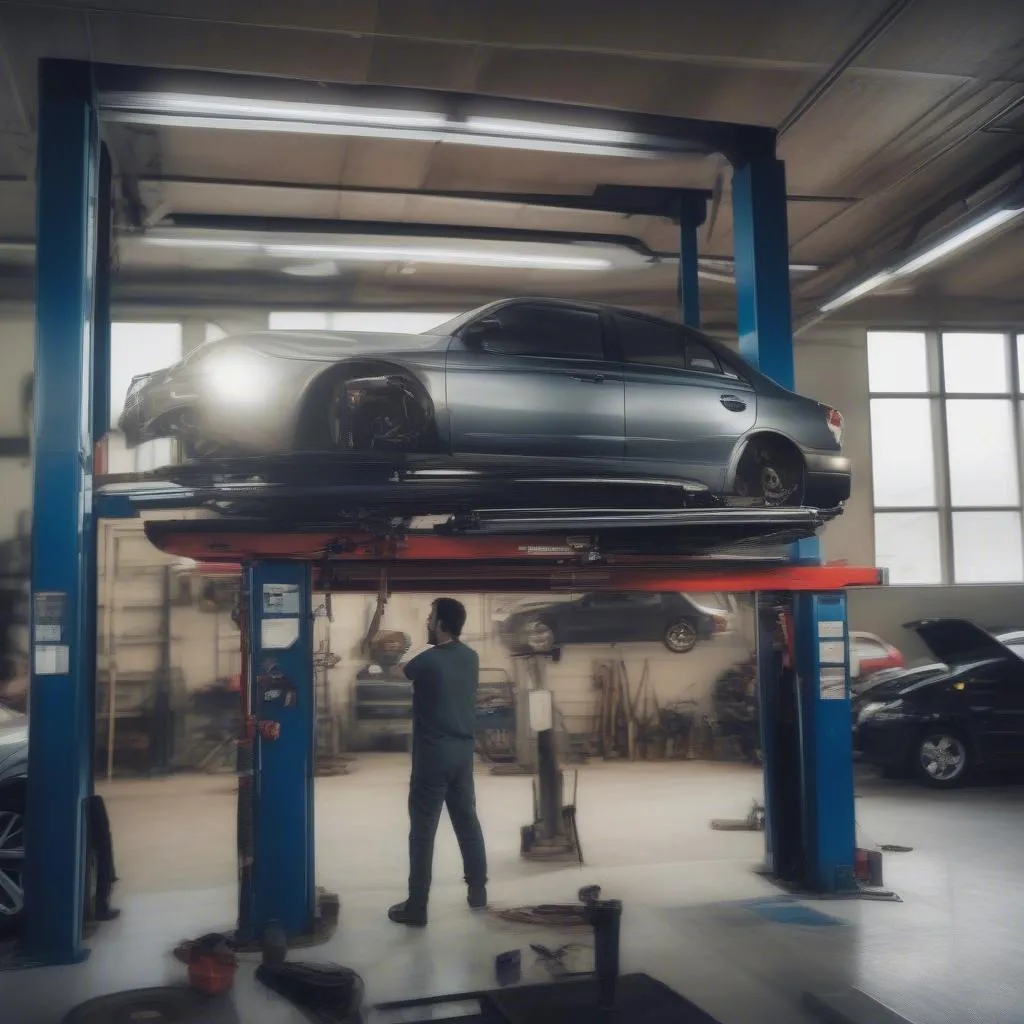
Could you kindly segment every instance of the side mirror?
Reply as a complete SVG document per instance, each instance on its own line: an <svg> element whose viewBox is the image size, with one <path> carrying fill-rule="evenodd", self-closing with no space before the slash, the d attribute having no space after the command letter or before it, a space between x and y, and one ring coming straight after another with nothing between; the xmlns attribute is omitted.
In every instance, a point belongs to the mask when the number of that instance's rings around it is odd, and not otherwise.
<svg viewBox="0 0 1024 1024"><path fill-rule="evenodd" d="M471 324L464 330L462 335L464 342L473 347L482 347L486 341L495 337L501 332L502 324L496 317L489 317Z"/></svg>

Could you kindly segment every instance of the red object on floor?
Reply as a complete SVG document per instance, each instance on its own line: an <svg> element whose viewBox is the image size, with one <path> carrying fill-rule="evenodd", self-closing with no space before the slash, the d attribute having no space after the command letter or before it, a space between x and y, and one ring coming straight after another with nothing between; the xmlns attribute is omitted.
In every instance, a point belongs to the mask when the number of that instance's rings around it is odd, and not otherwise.
<svg viewBox="0 0 1024 1024"><path fill-rule="evenodd" d="M232 989L238 965L216 955L197 954L188 965L188 978L190 986L203 994L211 996L222 995Z"/></svg>

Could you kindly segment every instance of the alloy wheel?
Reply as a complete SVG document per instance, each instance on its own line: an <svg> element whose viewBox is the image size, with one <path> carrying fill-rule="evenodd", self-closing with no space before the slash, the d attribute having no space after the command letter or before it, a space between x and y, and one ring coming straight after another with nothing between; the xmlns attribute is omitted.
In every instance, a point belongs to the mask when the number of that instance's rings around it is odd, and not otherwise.
<svg viewBox="0 0 1024 1024"><path fill-rule="evenodd" d="M966 747L957 737L946 734L942 734L929 737L922 742L919 749L919 760L924 773L929 778L940 783L951 782L963 774L967 761Z"/></svg>
<svg viewBox="0 0 1024 1024"><path fill-rule="evenodd" d="M528 621L523 629L523 639L526 647L532 652L545 652L551 650L555 645L554 632L548 624L538 619Z"/></svg>
<svg viewBox="0 0 1024 1024"><path fill-rule="evenodd" d="M697 639L696 629L691 623L685 620L680 620L671 624L666 631L665 638L665 643L669 650L675 653L685 653L689 651L695 646Z"/></svg>
<svg viewBox="0 0 1024 1024"><path fill-rule="evenodd" d="M23 877L25 854L24 816L19 812L7 809L0 809L0 923L12 920L21 914L24 908L24 892Z"/></svg>

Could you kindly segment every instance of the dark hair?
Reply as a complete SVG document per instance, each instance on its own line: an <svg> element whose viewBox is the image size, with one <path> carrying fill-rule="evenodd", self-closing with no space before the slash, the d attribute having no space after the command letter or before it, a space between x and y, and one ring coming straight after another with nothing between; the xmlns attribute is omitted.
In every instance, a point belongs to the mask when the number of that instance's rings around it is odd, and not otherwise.
<svg viewBox="0 0 1024 1024"><path fill-rule="evenodd" d="M466 610L462 603L455 599L443 597L435 600L434 605L438 626L455 639L460 637L467 617Z"/></svg>

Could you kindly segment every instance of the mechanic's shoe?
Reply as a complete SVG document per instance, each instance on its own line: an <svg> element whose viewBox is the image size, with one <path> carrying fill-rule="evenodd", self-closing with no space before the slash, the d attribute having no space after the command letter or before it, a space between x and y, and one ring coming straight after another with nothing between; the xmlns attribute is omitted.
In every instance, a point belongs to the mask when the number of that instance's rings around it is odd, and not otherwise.
<svg viewBox="0 0 1024 1024"><path fill-rule="evenodd" d="M388 917L392 922L413 927L424 927L427 923L427 917L426 908L412 905L406 900L391 907L388 912Z"/></svg>
<svg viewBox="0 0 1024 1024"><path fill-rule="evenodd" d="M488 904L486 886L470 886L468 892L468 902L471 909L478 910L486 909Z"/></svg>

